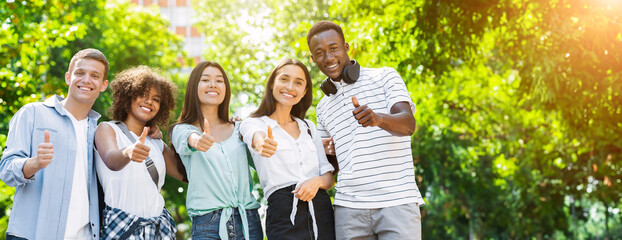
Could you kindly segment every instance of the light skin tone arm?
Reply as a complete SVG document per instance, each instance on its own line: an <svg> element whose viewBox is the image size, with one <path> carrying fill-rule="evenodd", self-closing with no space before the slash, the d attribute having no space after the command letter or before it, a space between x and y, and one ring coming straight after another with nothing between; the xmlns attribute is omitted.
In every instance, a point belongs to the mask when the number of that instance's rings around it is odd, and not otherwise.
<svg viewBox="0 0 622 240"><path fill-rule="evenodd" d="M27 159L22 169L22 174L23 172L25 178L30 178L36 174L39 170L44 168L48 166L51 162L53 157L53 145L50 141L50 135L49 131L45 130L44 133L44 142L38 145L37 157Z"/></svg>
<svg viewBox="0 0 622 240"><path fill-rule="evenodd" d="M398 102L393 105L390 110L390 114L375 113L371 108L366 105L360 105L356 97L352 97L352 102L355 108L352 113L359 123L364 127L370 127L377 126L387 131L396 136L410 136L415 132L416 123L411 109L409 103L405 102Z"/></svg>
<svg viewBox="0 0 622 240"><path fill-rule="evenodd" d="M205 128L202 134L200 135L196 133L192 133L188 138L188 145L193 148L194 148L199 151L205 152L210 149L213 144L215 140L215 139L210 133L209 127L209 123L207 119L204 119L204 128Z"/></svg>
<svg viewBox="0 0 622 240"><path fill-rule="evenodd" d="M296 197L303 201L309 201L313 199L317 193L318 189L322 189L327 190L333 187L334 181L333 175L330 171L322 175L314 177L307 180L298 186L292 193L294 193Z"/></svg>
<svg viewBox="0 0 622 240"><path fill-rule="evenodd" d="M103 161L108 168L114 171L118 171L124 168L130 161L143 162L148 156L150 149L144 142L149 130L149 127L144 127L141 135L137 141L133 144L121 149L117 148L116 134L113 128L107 124L101 124L97 129L95 136L95 145Z"/></svg>
<svg viewBox="0 0 622 240"><path fill-rule="evenodd" d="M262 131L258 131L253 134L252 145L252 147L256 150L263 156L268 158L272 156L275 152L278 144L274 139L271 127L269 125L267 129L267 135L266 133Z"/></svg>

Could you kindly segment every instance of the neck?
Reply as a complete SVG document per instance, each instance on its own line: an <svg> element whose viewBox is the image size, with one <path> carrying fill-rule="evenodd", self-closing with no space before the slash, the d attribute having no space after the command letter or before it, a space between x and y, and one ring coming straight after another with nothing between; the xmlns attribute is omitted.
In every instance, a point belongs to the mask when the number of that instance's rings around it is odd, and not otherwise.
<svg viewBox="0 0 622 240"><path fill-rule="evenodd" d="M66 110L77 120L82 120L86 118L92 106L92 104L87 106L87 104L81 104L74 101L69 101L67 97L66 99L62 100L61 103Z"/></svg>
<svg viewBox="0 0 622 240"><path fill-rule="evenodd" d="M203 118L208 120L210 123L210 125L214 123L222 123L222 120L219 118L218 113L218 106L208 105L203 105L202 104L201 109L203 116Z"/></svg>
<svg viewBox="0 0 622 240"><path fill-rule="evenodd" d="M128 116L123 122L128 128L129 130L133 132L138 136L140 136L142 133L143 129L146 125L146 122L139 121L139 120L131 116L131 114L128 114Z"/></svg>
<svg viewBox="0 0 622 240"><path fill-rule="evenodd" d="M272 119L276 120L279 124L292 122L293 121L293 117L291 116L291 112L292 106L284 106L280 104L277 104L274 113L272 113L269 117Z"/></svg>

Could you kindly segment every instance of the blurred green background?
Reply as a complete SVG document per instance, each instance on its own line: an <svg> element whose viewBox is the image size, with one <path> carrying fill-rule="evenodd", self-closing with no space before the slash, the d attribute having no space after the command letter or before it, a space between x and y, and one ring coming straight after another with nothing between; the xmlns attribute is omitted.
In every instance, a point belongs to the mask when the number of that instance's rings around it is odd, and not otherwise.
<svg viewBox="0 0 622 240"><path fill-rule="evenodd" d="M618 0L293 0L192 0L198 22L195 26L205 37L207 47L201 57L222 63L230 79L233 93L232 111L257 104L262 95L266 78L276 63L283 58L297 58L308 64L313 78L315 104L320 98L319 83L325 77L311 61L306 42L306 32L318 20L331 20L340 24L350 45L350 56L366 67L392 66L401 74L417 107L417 129L411 140L417 182L427 204L422 207L423 239L622 239L622 40L622 2ZM160 16L157 6L139 7L126 1L74 0L0 0L0 146L4 147L10 119L19 108L29 102L40 101L50 95L67 93L63 78L71 56L80 49L91 47L103 51L110 62L110 80L123 69L137 65L161 68L180 88L172 123L180 113L188 73L180 70L179 58L192 67L193 59L183 52L182 38L167 30L168 22ZM168 177L162 193L178 225L180 239L189 238L190 224L185 208L185 184ZM0 182L0 238L4 238L15 190ZM112 99L108 91L101 96L93 108L105 116ZM312 106L308 118L315 121L315 110Z"/></svg>

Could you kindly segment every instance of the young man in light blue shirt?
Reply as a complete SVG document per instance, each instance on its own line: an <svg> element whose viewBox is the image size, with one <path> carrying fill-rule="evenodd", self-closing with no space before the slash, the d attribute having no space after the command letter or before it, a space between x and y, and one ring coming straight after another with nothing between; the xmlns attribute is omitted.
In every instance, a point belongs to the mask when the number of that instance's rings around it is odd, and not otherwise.
<svg viewBox="0 0 622 240"><path fill-rule="evenodd" d="M99 219L97 187L93 157L93 140L99 114L90 109L99 95L108 85L107 76L109 65L103 53L95 49L84 49L75 54L71 60L65 79L69 90L66 98L56 95L50 97L43 102L31 103L24 106L11 119L7 141L0 164L0 180L16 189L6 239L99 239Z"/></svg>

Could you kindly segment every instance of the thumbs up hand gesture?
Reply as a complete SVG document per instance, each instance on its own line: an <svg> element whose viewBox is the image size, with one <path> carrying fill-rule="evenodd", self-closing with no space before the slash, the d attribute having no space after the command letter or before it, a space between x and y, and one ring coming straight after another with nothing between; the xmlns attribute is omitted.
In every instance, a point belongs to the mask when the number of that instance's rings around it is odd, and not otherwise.
<svg viewBox="0 0 622 240"><path fill-rule="evenodd" d="M194 148L200 151L205 152L209 150L213 144L215 140L213 136L211 136L209 128L209 123L207 119L204 119L204 129L203 133L199 136L198 134L192 134L190 137L189 145Z"/></svg>
<svg viewBox="0 0 622 240"><path fill-rule="evenodd" d="M137 141L133 144L127 147L123 150L123 154L127 157L132 161L138 162L142 162L147 159L150 149L145 143L146 136L148 135L149 129L148 127L144 127L142 133Z"/></svg>
<svg viewBox="0 0 622 240"><path fill-rule="evenodd" d="M360 105L356 97L354 95L352 98L352 102L355 108L353 111L353 114L355 118L358 122L360 124L364 127L374 127L379 125L382 121L382 117L378 114L374 113L372 109L366 105Z"/></svg>
<svg viewBox="0 0 622 240"><path fill-rule="evenodd" d="M267 158L271 157L275 152L277 148L277 143L274 139L272 129L269 125L267 131L267 136L258 144L257 151L263 156Z"/></svg>
<svg viewBox="0 0 622 240"><path fill-rule="evenodd" d="M53 156L53 145L50 141L50 134L48 130L44 130L44 142L39 144L38 147L36 159L35 166L37 169L41 169L46 167L51 163Z"/></svg>

